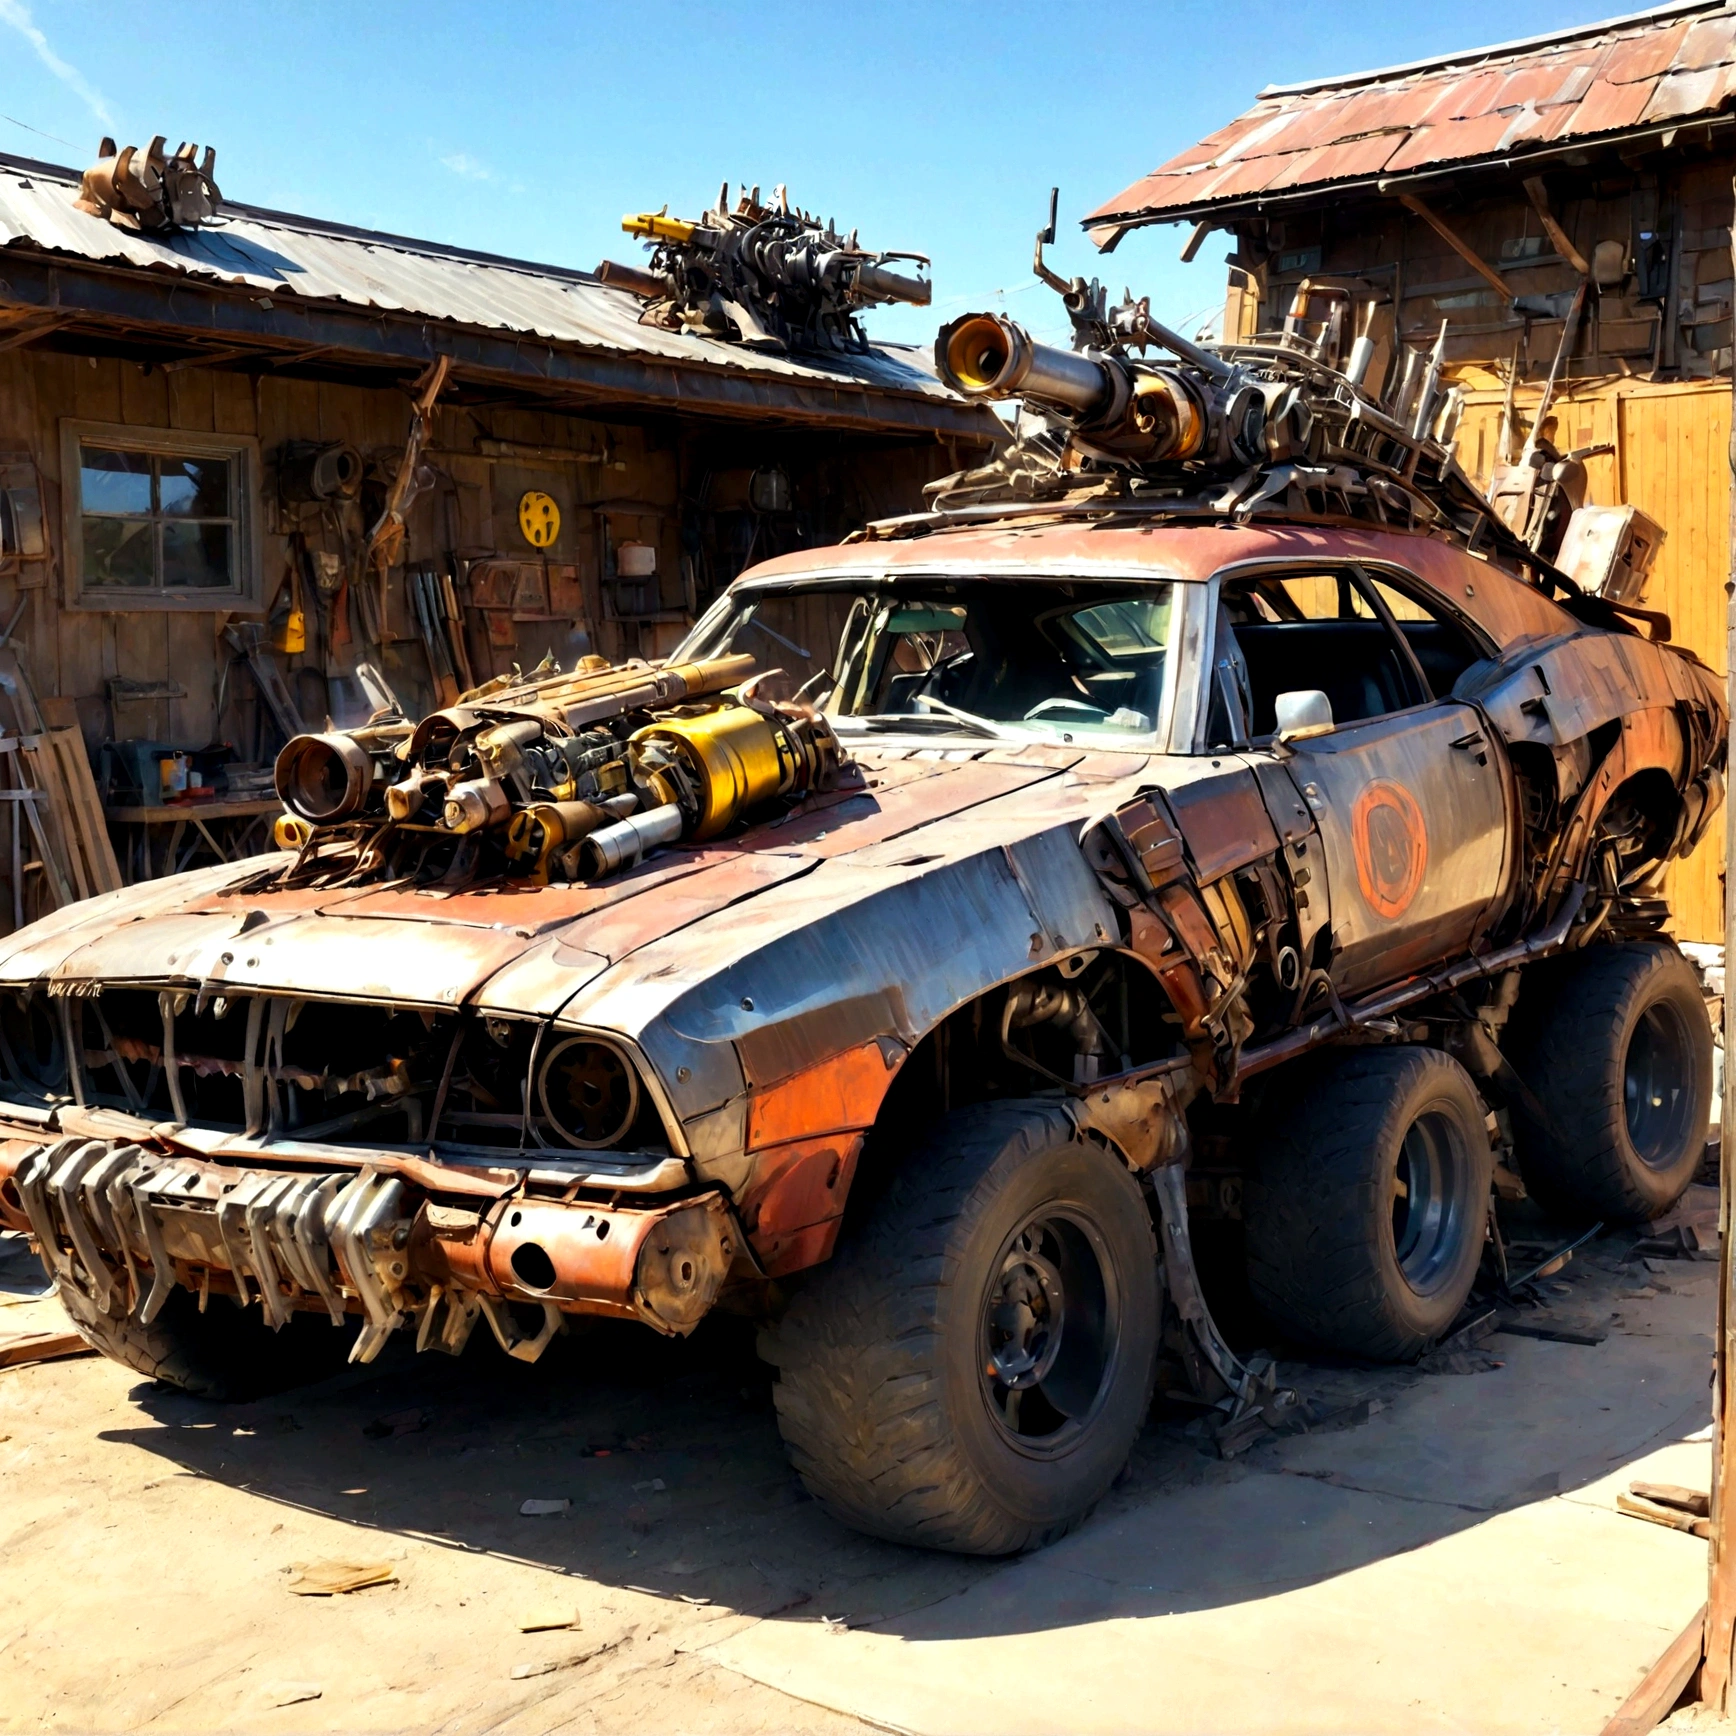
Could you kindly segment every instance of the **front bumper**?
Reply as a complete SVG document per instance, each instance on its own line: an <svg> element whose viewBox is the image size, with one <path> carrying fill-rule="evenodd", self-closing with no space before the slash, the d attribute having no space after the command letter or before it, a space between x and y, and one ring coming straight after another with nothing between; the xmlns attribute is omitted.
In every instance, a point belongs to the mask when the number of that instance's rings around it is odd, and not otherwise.
<svg viewBox="0 0 1736 1736"><path fill-rule="evenodd" d="M179 1151L165 1142L56 1133L0 1124L0 1220L30 1234L51 1276L107 1313L154 1321L177 1285L206 1298L213 1290L259 1308L275 1330L299 1310L324 1310L336 1324L357 1315L362 1323L350 1360L371 1361L394 1330L414 1328L418 1348L460 1352L480 1316L509 1353L533 1361L567 1313L635 1319L665 1334L685 1334L706 1314L743 1246L727 1201L716 1191L642 1205L537 1197L510 1183L481 1195L455 1171L452 1192L441 1190L441 1166L382 1153L378 1162L340 1169L311 1162L241 1166ZM541 1305L541 1329L527 1335L509 1304Z"/></svg>

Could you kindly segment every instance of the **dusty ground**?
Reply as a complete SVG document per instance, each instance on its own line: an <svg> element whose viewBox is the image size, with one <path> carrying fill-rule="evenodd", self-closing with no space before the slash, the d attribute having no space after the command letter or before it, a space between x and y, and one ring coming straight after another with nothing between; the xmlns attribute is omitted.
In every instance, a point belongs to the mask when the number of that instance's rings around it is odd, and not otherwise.
<svg viewBox="0 0 1736 1736"><path fill-rule="evenodd" d="M1005 1595L1012 1566L922 1555L865 1540L825 1520L787 1469L777 1436L768 1381L745 1330L725 1322L680 1346L609 1328L560 1340L535 1368L509 1362L481 1337L462 1361L390 1353L374 1366L249 1406L215 1408L152 1386L95 1357L0 1372L0 1730L786 1731L873 1728L811 1702L865 1704L873 1695L790 1697L699 1654L758 1633L912 1628L912 1616ZM1343 1467L1365 1463L1373 1486L1392 1474L1393 1413L1443 1403L1469 1432L1463 1454L1444 1442L1419 1491L1391 1501L1394 1532L1359 1539L1359 1560L1416 1548L1418 1511L1433 1535L1606 1473L1700 1404L1715 1266L1679 1260L1649 1273L1612 1237L1547 1284L1529 1318L1610 1335L1596 1347L1497 1336L1430 1372L1286 1364L1310 1404L1318 1440L1266 1441L1226 1464L1182 1411L1154 1415L1128 1472L1087 1533L1098 1550L1186 1489L1265 1483L1356 1486ZM333 1598L291 1594L296 1565L334 1560L389 1564L394 1582ZM1263 1585L1339 1571L1341 1563L1287 1562L1288 1540L1257 1547ZM1482 1391L1529 1407L1496 1448L1475 1440ZM40 1287L39 1268L7 1259L0 1243L0 1303ZM52 1321L54 1303L0 1305L0 1336ZM1645 1392L1646 1337L1671 1345L1671 1377ZM566 1517L521 1517L525 1499L565 1499ZM520 1631L550 1613L574 1615L571 1628ZM1579 1376L1602 1366L1621 1398ZM1474 1467L1496 1459L1504 1477L1478 1483Z"/></svg>

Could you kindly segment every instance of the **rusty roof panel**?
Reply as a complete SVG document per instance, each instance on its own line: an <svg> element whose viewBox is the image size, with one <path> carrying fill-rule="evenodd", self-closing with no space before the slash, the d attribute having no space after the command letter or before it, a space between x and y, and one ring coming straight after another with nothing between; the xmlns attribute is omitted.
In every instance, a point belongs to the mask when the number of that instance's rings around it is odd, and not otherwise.
<svg viewBox="0 0 1736 1736"><path fill-rule="evenodd" d="M1499 149L1514 117L1498 112L1461 120L1453 120L1419 129L1392 154L1387 165L1389 172L1396 173L1425 163L1489 154Z"/></svg>
<svg viewBox="0 0 1736 1736"><path fill-rule="evenodd" d="M1205 214L1273 194L1461 163L1519 161L1555 139L1594 137L1722 112L1736 95L1736 16L1716 0L1676 0L1651 12L1538 39L1315 85L1269 90L1249 113L1136 182L1084 220L1101 246L1125 225Z"/></svg>
<svg viewBox="0 0 1736 1736"><path fill-rule="evenodd" d="M1619 131L1637 125L1654 90L1654 79L1619 83L1599 82L1574 109L1561 129L1562 136Z"/></svg>
<svg viewBox="0 0 1736 1736"><path fill-rule="evenodd" d="M1696 22L1687 30L1685 39L1671 64L1671 70L1677 72L1698 70L1724 63L1731 59L1736 40L1736 16L1726 16Z"/></svg>
<svg viewBox="0 0 1736 1736"><path fill-rule="evenodd" d="M1689 22L1680 22L1664 28L1618 40L1610 44L1602 77L1608 82L1618 84L1655 78L1672 64L1690 28Z"/></svg>
<svg viewBox="0 0 1736 1736"><path fill-rule="evenodd" d="M1723 82L1723 68L1718 65L1691 71L1673 71L1658 80L1642 116L1644 122L1676 120L1702 112L1716 101Z"/></svg>
<svg viewBox="0 0 1736 1736"><path fill-rule="evenodd" d="M1268 184L1270 189L1377 174L1385 168L1406 135L1394 133L1383 133L1298 154L1278 177Z"/></svg>

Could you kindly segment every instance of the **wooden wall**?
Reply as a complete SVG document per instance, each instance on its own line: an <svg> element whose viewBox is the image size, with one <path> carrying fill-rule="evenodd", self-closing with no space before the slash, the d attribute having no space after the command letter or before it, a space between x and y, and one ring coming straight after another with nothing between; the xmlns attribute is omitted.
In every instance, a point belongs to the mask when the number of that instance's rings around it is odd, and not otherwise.
<svg viewBox="0 0 1736 1736"><path fill-rule="evenodd" d="M970 461L935 439L880 439L687 420L613 421L499 405L439 408L427 459L434 484L412 506L406 558L457 572L461 599L505 601L504 609L465 608L466 638L476 678L534 665L547 653L568 667L581 654L662 656L740 566L790 547L836 540L865 519L920 508L922 483ZM39 695L71 702L94 761L103 740L145 737L191 748L230 740L244 762L269 763L278 745L245 668L234 668L221 632L232 616L205 610L104 611L68 608L61 564L61 423L65 419L255 437L260 447L261 603L283 615L291 560L327 552L351 563L365 541L369 494L340 513L286 514L277 503L275 458L287 442L349 442L384 479L397 470L409 425L409 399L403 391L195 367L162 368L106 357L23 348L0 352L0 452L27 452L39 470L52 557L45 565L0 563L0 623L27 597L13 643ZM390 575L384 646L357 645L414 713L435 703L427 657L407 604L402 570ZM302 715L316 728L336 706L327 677L337 667L311 610L314 638L304 656L279 659ZM531 548L518 529L517 502L528 489L550 494L561 509L560 535L544 552ZM793 484L793 511L768 516L753 511L746 492L755 466L782 466ZM611 550L630 539L656 548L656 579L626 592L611 583ZM185 696L111 705L110 682L179 685ZM511 562L506 589L481 577L488 564ZM0 929L8 924L11 899L0 854Z"/></svg>
<svg viewBox="0 0 1736 1736"><path fill-rule="evenodd" d="M1565 385L1553 407L1558 451L1611 441L1616 451L1587 462L1592 503L1639 505L1669 533L1643 601L1671 615L1675 639L1722 673L1731 516L1729 449L1732 345L1732 179L1736 158L1704 130L1689 127L1670 140L1629 140L1599 157L1552 161L1543 177L1552 214L1587 261L1601 242L1623 250L1625 268L1618 280L1590 293L1563 366ZM1505 171L1439 180L1424 191L1430 206L1506 285L1505 298L1423 219L1391 198L1348 196L1321 200L1307 209L1237 223L1225 326L1246 335L1280 326L1299 280L1311 274L1353 284L1358 297L1378 300L1373 386L1395 378L1400 346L1427 351L1446 320L1448 377L1467 389L1467 408L1456 439L1462 464L1486 484L1490 477L1506 380L1516 372L1521 441L1565 329L1564 313L1580 276L1550 241L1516 174ZM1718 941L1723 937L1723 820L1718 821L1692 860L1671 867L1667 886L1681 939ZM1640 256L1648 233L1663 241L1668 257L1660 282L1646 282ZM1514 298L1556 298L1545 306L1510 307Z"/></svg>
<svg viewBox="0 0 1736 1736"><path fill-rule="evenodd" d="M1727 381L1652 382L1620 377L1575 382L1551 407L1558 424L1557 445L1563 450L1610 442L1614 453L1587 460L1589 503L1637 505L1666 529L1667 538L1649 576L1642 604L1670 615L1673 641L1688 648L1722 675L1725 671L1725 583L1729 570L1731 388ZM1691 859L1671 866L1666 880L1678 939L1698 941L1723 940L1723 826L1720 819ZM1456 444L1462 465L1485 485L1496 457L1504 393L1491 382L1472 388ZM1541 390L1527 385L1514 394L1522 440Z"/></svg>

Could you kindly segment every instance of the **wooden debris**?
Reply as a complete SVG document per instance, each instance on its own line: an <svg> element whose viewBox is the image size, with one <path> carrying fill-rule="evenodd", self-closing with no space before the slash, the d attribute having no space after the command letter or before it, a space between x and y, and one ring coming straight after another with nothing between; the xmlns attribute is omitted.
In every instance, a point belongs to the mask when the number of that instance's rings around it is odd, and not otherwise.
<svg viewBox="0 0 1736 1736"><path fill-rule="evenodd" d="M1701 1664L1704 1653L1706 1605L1701 1608L1603 1728L1602 1736L1647 1736L1671 1711Z"/></svg>
<svg viewBox="0 0 1736 1736"><path fill-rule="evenodd" d="M91 1345L74 1331L44 1331L19 1335L0 1340L0 1368L20 1366L50 1360L96 1353Z"/></svg>
<svg viewBox="0 0 1736 1736"><path fill-rule="evenodd" d="M1710 1515L1710 1497L1708 1493L1673 1484L1642 1482L1635 1482L1630 1485L1630 1493L1637 1498L1678 1509L1694 1517L1705 1518Z"/></svg>
<svg viewBox="0 0 1736 1736"><path fill-rule="evenodd" d="M1645 1499L1630 1492L1617 1493L1616 1504L1618 1512L1705 1539L1710 1535L1710 1518L1695 1516L1676 1507Z"/></svg>
<svg viewBox="0 0 1736 1736"><path fill-rule="evenodd" d="M1607 1328L1528 1321L1504 1320L1497 1329L1499 1333L1548 1341L1588 1346L1594 1346L1604 1341L1608 1335Z"/></svg>
<svg viewBox="0 0 1736 1736"><path fill-rule="evenodd" d="M367 1587L396 1583L398 1575L390 1562L353 1562L329 1560L320 1562L291 1564L297 1576L290 1581L289 1590L297 1596L330 1596L350 1593Z"/></svg>
<svg viewBox="0 0 1736 1736"><path fill-rule="evenodd" d="M525 1633L577 1628L582 1625L579 1612L573 1606L565 1605L531 1611L520 1619L520 1631Z"/></svg>

